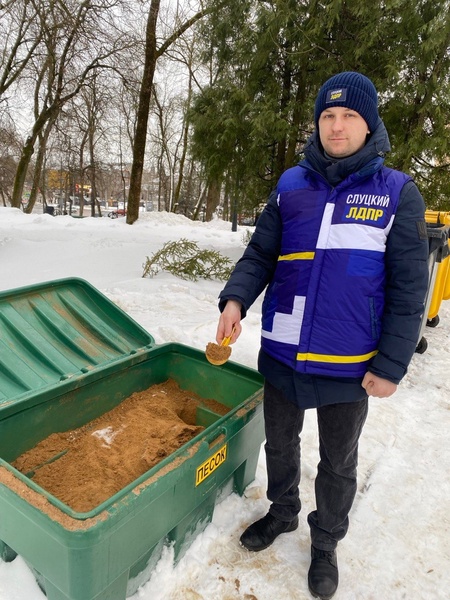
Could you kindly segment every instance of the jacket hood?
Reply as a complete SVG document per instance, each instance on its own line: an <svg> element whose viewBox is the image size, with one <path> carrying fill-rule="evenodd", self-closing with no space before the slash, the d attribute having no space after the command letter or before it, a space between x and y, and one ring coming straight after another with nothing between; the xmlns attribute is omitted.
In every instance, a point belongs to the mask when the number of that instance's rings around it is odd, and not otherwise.
<svg viewBox="0 0 450 600"><path fill-rule="evenodd" d="M382 120L380 118L377 127L369 137L364 147L356 153L348 157L341 159L332 159L326 156L319 137L318 131L315 130L306 144L303 151L306 159L299 163L318 172L332 185L336 185L351 174L359 172L365 167L373 166L373 170L377 170L383 164L385 155L391 148L387 131Z"/></svg>

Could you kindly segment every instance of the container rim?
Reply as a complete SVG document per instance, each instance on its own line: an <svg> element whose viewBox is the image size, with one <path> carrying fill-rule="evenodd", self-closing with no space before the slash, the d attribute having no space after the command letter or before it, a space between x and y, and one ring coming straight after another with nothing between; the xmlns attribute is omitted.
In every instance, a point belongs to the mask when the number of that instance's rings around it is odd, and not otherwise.
<svg viewBox="0 0 450 600"><path fill-rule="evenodd" d="M78 512L48 492L14 467L9 463L0 457L0 465L9 471L21 482L45 498L54 506L66 515L78 521L83 521L98 517L101 512L114 510L114 506L126 497L129 493L157 475L159 471L164 471L170 464L178 459L188 460L191 456L191 450L195 445L199 445L199 449L210 445L208 439L219 437L226 429L225 422L244 417L236 414L243 411L247 414L262 405L262 386L240 404L218 419L214 424L212 428L208 427L150 469L109 498L88 512ZM160 475L161 479L173 473L177 469L171 469ZM11 492L16 493L13 489L8 488Z"/></svg>

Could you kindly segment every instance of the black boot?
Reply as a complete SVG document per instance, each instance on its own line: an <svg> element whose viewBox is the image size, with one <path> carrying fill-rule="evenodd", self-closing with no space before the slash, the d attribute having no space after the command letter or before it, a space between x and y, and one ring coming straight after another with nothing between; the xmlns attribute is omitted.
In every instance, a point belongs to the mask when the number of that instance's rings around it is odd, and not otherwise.
<svg viewBox="0 0 450 600"><path fill-rule="evenodd" d="M311 563L308 575L308 582L309 590L314 597L323 600L327 600L331 599L337 589L339 580L338 573L337 559L335 550L329 551L320 550L311 545Z"/></svg>
<svg viewBox="0 0 450 600"><path fill-rule="evenodd" d="M266 516L249 526L240 537L241 544L247 549L251 551L259 551L264 549L271 545L280 534L294 531L298 526L298 519L297 515L292 521L282 521L273 516L269 512Z"/></svg>

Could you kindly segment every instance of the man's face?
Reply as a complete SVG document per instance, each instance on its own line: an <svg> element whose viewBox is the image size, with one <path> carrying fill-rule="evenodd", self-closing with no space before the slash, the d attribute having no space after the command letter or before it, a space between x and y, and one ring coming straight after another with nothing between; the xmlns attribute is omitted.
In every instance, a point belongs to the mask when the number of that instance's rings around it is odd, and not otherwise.
<svg viewBox="0 0 450 600"><path fill-rule="evenodd" d="M364 146L366 141L366 137L369 132L368 125L361 115L355 111L344 107L331 107L326 109L321 113L318 123L320 140L324 149L329 156L336 158L343 158L354 154Z"/></svg>

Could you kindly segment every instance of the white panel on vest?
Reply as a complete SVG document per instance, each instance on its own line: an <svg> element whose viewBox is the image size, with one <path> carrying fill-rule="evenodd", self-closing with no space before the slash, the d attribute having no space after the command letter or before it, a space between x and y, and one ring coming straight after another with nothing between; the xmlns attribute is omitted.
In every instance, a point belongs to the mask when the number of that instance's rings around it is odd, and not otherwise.
<svg viewBox="0 0 450 600"><path fill-rule="evenodd" d="M331 226L330 232L327 244L327 249L352 249L371 250L381 252L385 252L385 245L387 237L384 229L380 229L375 227L358 223L349 223L345 224L337 224Z"/></svg>
<svg viewBox="0 0 450 600"><path fill-rule="evenodd" d="M291 314L280 313L276 312L273 321L272 331L270 332L263 329L261 333L262 337L275 341L289 344L298 345L301 328L304 314L305 300L306 300L304 296L294 296L293 310Z"/></svg>
<svg viewBox="0 0 450 600"><path fill-rule="evenodd" d="M334 204L328 203L325 207L323 215L316 247L322 249L328 247L328 238L330 231L331 224L334 210Z"/></svg>

